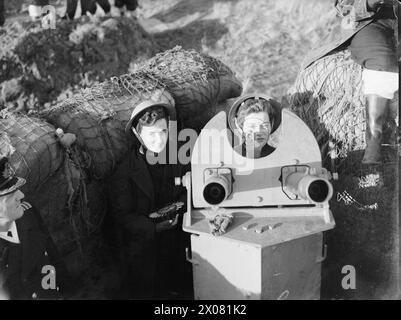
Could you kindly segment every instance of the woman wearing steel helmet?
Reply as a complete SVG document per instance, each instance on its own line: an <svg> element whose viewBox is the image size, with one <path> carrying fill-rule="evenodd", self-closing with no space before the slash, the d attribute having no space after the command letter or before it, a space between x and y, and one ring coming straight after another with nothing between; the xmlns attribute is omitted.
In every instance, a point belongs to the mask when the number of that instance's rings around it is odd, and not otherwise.
<svg viewBox="0 0 401 320"><path fill-rule="evenodd" d="M122 284L121 297L139 299L162 298L168 299L185 298L190 294L191 272L190 267L185 264L185 247L189 242L188 236L181 229L182 218L179 214L185 207L186 192L183 187L174 185L174 178L183 176L185 172L183 167L179 164L149 163L149 157L159 153L164 152L168 149L169 129L175 119L175 107L161 102L145 101L136 106L126 127L126 131L135 142L133 148L117 169L112 179L111 185L112 213L116 223L119 246L121 250ZM166 213L166 207L173 212ZM178 202L181 205L171 205Z"/></svg>

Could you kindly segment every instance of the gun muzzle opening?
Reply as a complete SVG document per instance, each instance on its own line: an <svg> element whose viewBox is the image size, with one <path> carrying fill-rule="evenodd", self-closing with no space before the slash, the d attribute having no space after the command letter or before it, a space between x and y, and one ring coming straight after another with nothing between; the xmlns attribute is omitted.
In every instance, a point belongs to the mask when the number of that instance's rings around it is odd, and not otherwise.
<svg viewBox="0 0 401 320"><path fill-rule="evenodd" d="M327 182L323 180L316 180L312 182L311 182L308 189L308 193L310 198L313 202L321 203L329 200L328 196L330 193L329 186Z"/></svg>
<svg viewBox="0 0 401 320"><path fill-rule="evenodd" d="M299 172L296 172L289 175L286 180L286 185L290 190L301 198L310 201L314 203L321 203L326 202L330 200L333 194L333 188L330 182L324 178Z"/></svg>
<svg viewBox="0 0 401 320"><path fill-rule="evenodd" d="M231 185L231 179L225 175L215 174L206 180L205 186L203 190L203 196L206 202L212 205L217 205L221 203L228 198L231 193L232 186Z"/></svg>

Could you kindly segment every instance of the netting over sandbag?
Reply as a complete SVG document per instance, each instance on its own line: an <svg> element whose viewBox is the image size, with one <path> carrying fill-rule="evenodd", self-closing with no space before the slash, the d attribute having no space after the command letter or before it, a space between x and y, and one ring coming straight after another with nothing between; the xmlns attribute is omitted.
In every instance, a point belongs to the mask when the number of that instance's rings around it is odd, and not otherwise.
<svg viewBox="0 0 401 320"><path fill-rule="evenodd" d="M49 124L40 119L17 114L12 114L4 111L0 113L0 132L7 134L15 151L10 157L10 161L15 169L18 176L25 178L28 182L22 187L23 192L29 194L38 188L62 166L64 158L64 151L59 144L55 134L55 128Z"/></svg>
<svg viewBox="0 0 401 320"><path fill-rule="evenodd" d="M242 84L236 77L233 71L220 61L210 56L191 50L184 50L178 46L174 48L158 54L136 69L156 78L163 83L175 99L177 112L182 122L183 126L199 130L216 114L216 104L227 99L239 96L242 92Z"/></svg>
<svg viewBox="0 0 401 320"><path fill-rule="evenodd" d="M200 130L204 125L216 112L216 106L219 102L239 95L242 89L241 85L229 68L214 58L191 51L186 51L179 48L175 48L153 58L131 74L122 75L86 89L65 102L41 113L44 118L55 126L61 128L66 132L74 133L77 137L77 143L82 151L87 154L91 173L94 178L100 179L113 172L114 168L128 149L131 142L127 137L124 130L134 107L143 100L161 101L175 105L182 126Z"/></svg>
<svg viewBox="0 0 401 320"><path fill-rule="evenodd" d="M82 252L85 245L85 240L93 233L99 230L107 207L105 193L101 191L105 186L98 182L90 182L85 172L85 161L79 148L74 144L67 146L63 144L63 140L57 137L56 128L40 119L18 114L10 113L3 110L0 114L0 150L1 156L7 156L16 171L16 175L25 178L27 182L21 189L25 195L26 199L36 208L42 217L57 247L64 256L76 251ZM77 267L83 267L82 264L73 263ZM71 262L67 261L67 265L69 268Z"/></svg>
<svg viewBox="0 0 401 320"><path fill-rule="evenodd" d="M66 161L41 187L26 195L28 199L39 211L48 228L51 235L57 247L63 256L67 256L71 253L76 251L81 252L85 245L87 238L95 232L99 231L107 207L105 193L101 189L105 187L100 183L95 181L91 182L85 180L85 176L76 169L74 165ZM70 267L70 262L67 261L67 266Z"/></svg>
<svg viewBox="0 0 401 320"><path fill-rule="evenodd" d="M115 77L100 84L84 90L73 98L60 105L51 108L40 115L54 125L61 128L66 132L72 133L77 136L77 143L87 159L89 170L93 178L100 179L112 173L116 166L128 149L131 142L127 137L124 130L134 107L143 100L149 99L174 104L174 100L161 83L157 80L141 72L134 74Z"/></svg>
<svg viewBox="0 0 401 320"><path fill-rule="evenodd" d="M365 146L365 133L366 125L364 96L362 90L362 67L352 60L350 52L345 50L327 56L317 61L299 73L295 83L289 91L289 98L290 108L307 123L317 138L321 149L323 158L328 158L329 142L333 142L333 157L345 158L349 151L363 150ZM394 136L395 122L397 118L398 100L398 92L392 104L384 135L385 142L390 143Z"/></svg>

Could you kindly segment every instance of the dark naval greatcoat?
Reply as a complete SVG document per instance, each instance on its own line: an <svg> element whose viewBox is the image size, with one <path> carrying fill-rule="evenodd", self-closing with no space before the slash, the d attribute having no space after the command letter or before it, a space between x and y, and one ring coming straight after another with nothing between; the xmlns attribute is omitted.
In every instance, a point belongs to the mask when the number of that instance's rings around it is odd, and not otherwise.
<svg viewBox="0 0 401 320"><path fill-rule="evenodd" d="M21 206L25 209L24 215L19 219L15 221L18 237L21 243L13 243L0 237L0 291L5 298L10 299L62 299L64 290L69 284L69 276L66 268L49 234L46 230L39 215L33 207L27 202L23 202ZM51 273L55 278L54 285L45 285L50 283L44 278Z"/></svg>

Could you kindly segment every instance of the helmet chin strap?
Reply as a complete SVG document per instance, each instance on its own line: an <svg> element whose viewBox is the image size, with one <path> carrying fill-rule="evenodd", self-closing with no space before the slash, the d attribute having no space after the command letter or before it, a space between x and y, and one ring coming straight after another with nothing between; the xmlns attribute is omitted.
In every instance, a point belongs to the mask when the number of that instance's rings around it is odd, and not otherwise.
<svg viewBox="0 0 401 320"><path fill-rule="evenodd" d="M137 130L136 130L134 126L131 129L134 134L140 143L141 144L140 149L139 149L142 154L146 154L145 153L147 149L146 146L143 141Z"/></svg>

